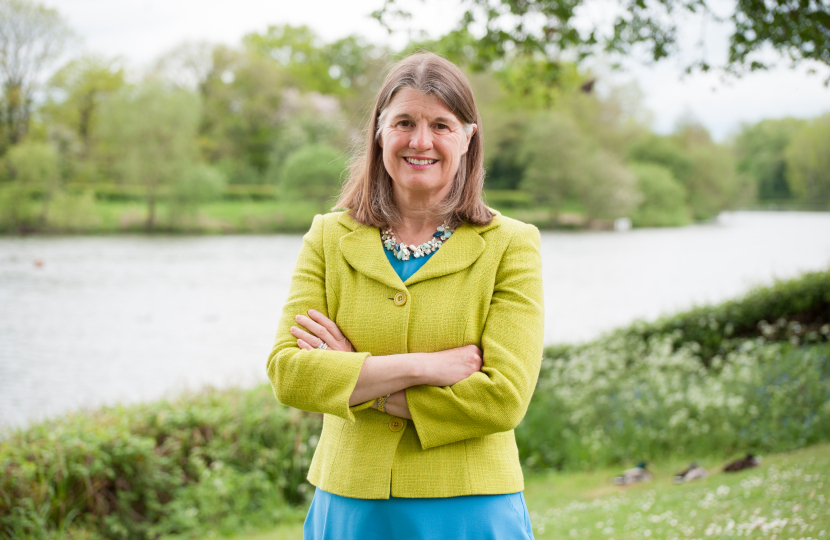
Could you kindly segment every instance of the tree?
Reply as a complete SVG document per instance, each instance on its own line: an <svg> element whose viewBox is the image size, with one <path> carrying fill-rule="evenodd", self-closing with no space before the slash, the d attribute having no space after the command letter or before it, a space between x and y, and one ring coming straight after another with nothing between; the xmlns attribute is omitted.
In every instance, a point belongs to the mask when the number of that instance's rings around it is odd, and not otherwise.
<svg viewBox="0 0 830 540"><path fill-rule="evenodd" d="M184 42L170 50L157 59L153 71L154 75L180 88L195 91L204 91L203 86L206 82L214 66L213 61L213 54L216 46L208 42L201 41L197 42Z"/></svg>
<svg viewBox="0 0 830 540"><path fill-rule="evenodd" d="M687 225L689 221L689 214L686 204L687 195L685 189L666 167L650 163L632 163L630 168L637 178L637 188L643 197L640 203L631 214L632 224L636 227L666 227Z"/></svg>
<svg viewBox="0 0 830 540"><path fill-rule="evenodd" d="M23 0L0 0L0 83L2 89L0 117L5 143L14 144L20 141L27 132L30 120L33 97L43 72L61 55L71 33L67 25L55 10Z"/></svg>
<svg viewBox="0 0 830 540"><path fill-rule="evenodd" d="M200 129L199 146L204 157L223 171L229 183L261 183L268 166L272 143L284 119L281 113L281 105L288 77L284 70L272 60L247 51L239 51L218 45L213 51L212 66L200 88L203 106L203 115Z"/></svg>
<svg viewBox="0 0 830 540"><path fill-rule="evenodd" d="M269 165L266 175L267 183L280 184L280 177L283 172L288 158L302 148L311 145L325 145L337 148L345 148L347 145L342 128L344 121L339 111L339 103L330 96L315 94L301 95L296 92L285 92L283 106L287 117L279 127L273 140L269 160Z"/></svg>
<svg viewBox="0 0 830 540"><path fill-rule="evenodd" d="M170 206L171 222L184 224L187 218L192 218L196 216L200 205L216 200L220 197L226 186L226 181L223 174L215 168L204 164L196 164L184 169L180 175L172 182L170 197Z"/></svg>
<svg viewBox="0 0 830 540"><path fill-rule="evenodd" d="M11 148L6 156L14 177L20 186L32 189L40 194L42 202L39 220L44 225L47 220L50 201L59 187L60 180L58 158L58 154L54 147L48 143L27 141Z"/></svg>
<svg viewBox="0 0 830 540"><path fill-rule="evenodd" d="M91 145L90 139L102 100L125 85L125 73L116 60L109 60L93 56L85 56L71 61L57 71L49 81L50 100L43 106L42 111L52 124L61 124L75 131L83 146L83 156L88 155Z"/></svg>
<svg viewBox="0 0 830 540"><path fill-rule="evenodd" d="M146 227L151 230L156 224L156 205L163 192L170 190L172 184L194 166L198 158L196 140L200 119L200 101L199 96L184 90L170 90L155 82L147 82L135 87L126 87L114 95L103 104L98 129L100 151L109 163L111 170L122 182L141 185L146 189L147 213Z"/></svg>
<svg viewBox="0 0 830 540"><path fill-rule="evenodd" d="M553 211L555 221L563 204L574 191L577 184L587 175L586 170L593 151L589 141L585 140L573 119L561 112L549 112L536 116L527 128L520 159L526 164L520 186L522 190L528 192L535 203L547 207Z"/></svg>
<svg viewBox="0 0 830 540"><path fill-rule="evenodd" d="M575 184L575 191L589 221L598 219L609 220L628 216L641 200L641 196L637 189L635 176L619 159L616 155L603 149L598 149L591 156L585 167L585 175Z"/></svg>
<svg viewBox="0 0 830 540"><path fill-rule="evenodd" d="M734 158L728 148L712 142L708 132L702 125L688 119L677 126L675 134L668 136L649 135L632 144L628 156L631 161L661 165L670 170L672 174L685 188L687 195L687 204L694 218L700 220L708 219L749 199L753 192L752 187L744 177L736 175Z"/></svg>
<svg viewBox="0 0 830 540"><path fill-rule="evenodd" d="M325 145L309 145L297 151L287 159L281 178L281 193L287 198L297 200L311 200L317 202L324 212L327 204L334 200L341 182L341 177L346 167L346 160L344 154L336 149Z"/></svg>
<svg viewBox="0 0 830 540"><path fill-rule="evenodd" d="M687 190L689 207L695 219L704 220L717 216L721 211L732 208L754 196L754 191L745 178L736 174L734 155L727 147L714 143L705 127L690 118L679 122L673 138L689 160L690 167L684 176L678 178Z"/></svg>
<svg viewBox="0 0 830 540"><path fill-rule="evenodd" d="M757 193L759 201L782 201L791 199L793 195L788 181L785 151L793 138L807 124L803 120L790 118L775 120L764 120L752 125L744 125L734 142L738 171L742 174L749 176L757 188Z"/></svg>
<svg viewBox="0 0 830 540"><path fill-rule="evenodd" d="M483 27L483 35L475 41L471 55L475 66L487 66L495 61L522 55L541 56L553 66L560 65L563 52L573 53L578 61L593 54L600 48L618 55L630 55L635 48L644 48L651 59L657 61L677 53L678 14L693 13L714 21L728 21L732 26L726 64L712 67L704 56L686 65L686 70L719 68L737 75L749 70L764 69L769 65L764 59L764 54L769 48L796 64L809 59L830 67L830 7L825 0L737 0L730 14L724 17L715 14L714 6L722 10L722 5L715 0L622 0L614 18L612 31L605 30L604 19L608 12L608 3L597 0L461 0L466 9L454 33L459 34L471 27ZM372 14L391 32L396 20L405 19L410 13L400 8L400 0L386 0L382 8ZM576 20L579 11L583 13L602 13L602 17L591 20ZM456 35L450 42L459 41Z"/></svg>
<svg viewBox="0 0 830 540"><path fill-rule="evenodd" d="M813 120L795 135L786 150L786 159L788 171L788 178L793 194L803 202L819 205L825 209L830 206L830 153L828 149L830 145L830 114L826 114Z"/></svg>

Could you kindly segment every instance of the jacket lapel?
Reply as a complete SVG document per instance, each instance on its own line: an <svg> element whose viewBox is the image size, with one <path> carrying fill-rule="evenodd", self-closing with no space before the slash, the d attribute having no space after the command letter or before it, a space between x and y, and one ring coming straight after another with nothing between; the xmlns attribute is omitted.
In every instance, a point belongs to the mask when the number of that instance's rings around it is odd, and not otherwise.
<svg viewBox="0 0 830 540"><path fill-rule="evenodd" d="M353 231L341 237L340 244L341 252L351 267L367 276L391 287L400 288L403 283L387 260L378 229L356 223L347 213L343 213L338 220ZM481 233L500 225L499 213L495 212L495 217L490 224L482 226L461 225L447 242L413 275L405 282L406 286L460 271L474 263L483 252L486 246L485 240L481 237Z"/></svg>
<svg viewBox="0 0 830 540"><path fill-rule="evenodd" d="M359 224L345 213L339 217L339 222L350 228L352 232L345 234L340 240L340 248L343 255L349 265L366 276L398 290L403 286L401 280L386 258L378 229Z"/></svg>

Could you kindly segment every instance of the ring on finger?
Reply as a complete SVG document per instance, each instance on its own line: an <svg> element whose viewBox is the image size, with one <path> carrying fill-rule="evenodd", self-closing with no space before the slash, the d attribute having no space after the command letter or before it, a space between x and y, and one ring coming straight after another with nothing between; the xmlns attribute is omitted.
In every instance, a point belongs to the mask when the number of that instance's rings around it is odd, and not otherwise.
<svg viewBox="0 0 830 540"><path fill-rule="evenodd" d="M321 340L321 343L315 348L319 350L324 350L328 349L328 346L325 341Z"/></svg>

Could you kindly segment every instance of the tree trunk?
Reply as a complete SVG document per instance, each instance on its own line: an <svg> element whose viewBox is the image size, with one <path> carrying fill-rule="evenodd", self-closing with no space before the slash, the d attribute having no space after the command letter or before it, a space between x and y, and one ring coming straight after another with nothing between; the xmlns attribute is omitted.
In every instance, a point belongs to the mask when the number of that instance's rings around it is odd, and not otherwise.
<svg viewBox="0 0 830 540"><path fill-rule="evenodd" d="M156 205L156 195L154 189L150 189L148 192L148 200L147 198L148 208L147 220L145 225L146 231L152 231L154 227L155 223Z"/></svg>

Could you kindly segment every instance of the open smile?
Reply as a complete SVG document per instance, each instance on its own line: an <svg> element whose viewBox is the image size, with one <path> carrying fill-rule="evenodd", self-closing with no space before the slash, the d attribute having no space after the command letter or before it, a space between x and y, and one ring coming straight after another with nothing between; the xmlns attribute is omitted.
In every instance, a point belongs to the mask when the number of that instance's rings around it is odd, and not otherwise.
<svg viewBox="0 0 830 540"><path fill-rule="evenodd" d="M428 166L433 164L437 162L437 159L419 159L407 157L404 157L404 160L411 165L416 166Z"/></svg>

